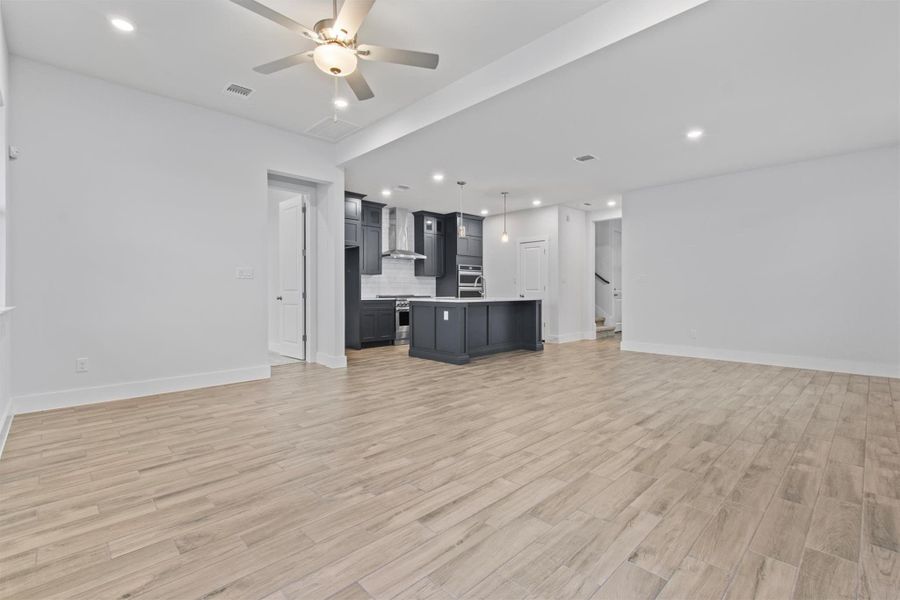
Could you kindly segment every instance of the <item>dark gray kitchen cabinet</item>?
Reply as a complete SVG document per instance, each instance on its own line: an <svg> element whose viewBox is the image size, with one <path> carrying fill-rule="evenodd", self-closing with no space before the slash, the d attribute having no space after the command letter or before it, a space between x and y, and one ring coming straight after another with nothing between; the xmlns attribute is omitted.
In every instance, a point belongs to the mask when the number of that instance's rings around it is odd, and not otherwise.
<svg viewBox="0 0 900 600"><path fill-rule="evenodd" d="M470 235L467 229L467 236L464 238L457 238L457 255L461 256L478 257L483 257L483 238L479 236Z"/></svg>
<svg viewBox="0 0 900 600"><path fill-rule="evenodd" d="M360 223L349 220L345 220L345 244L344 242L345 247L359 247L361 240L361 227Z"/></svg>
<svg viewBox="0 0 900 600"><path fill-rule="evenodd" d="M382 231L380 227L361 225L361 266L360 273L368 275L382 274Z"/></svg>
<svg viewBox="0 0 900 600"><path fill-rule="evenodd" d="M483 237L483 219L466 215L464 215L463 220L466 230L466 236Z"/></svg>
<svg viewBox="0 0 900 600"><path fill-rule="evenodd" d="M362 203L362 223L365 225L382 227L382 212L383 204L368 202L367 201Z"/></svg>
<svg viewBox="0 0 900 600"><path fill-rule="evenodd" d="M414 267L416 276L443 277L445 270L445 244L444 229L445 223L443 216L423 211L414 213L414 250L418 253L425 255L426 259L416 259Z"/></svg>
<svg viewBox="0 0 900 600"><path fill-rule="evenodd" d="M361 220L361 199L356 197L351 197L345 196L345 219L353 220L357 221Z"/></svg>
<svg viewBox="0 0 900 600"><path fill-rule="evenodd" d="M394 301L363 301L360 313L360 339L361 343L393 341L395 336L395 308Z"/></svg>

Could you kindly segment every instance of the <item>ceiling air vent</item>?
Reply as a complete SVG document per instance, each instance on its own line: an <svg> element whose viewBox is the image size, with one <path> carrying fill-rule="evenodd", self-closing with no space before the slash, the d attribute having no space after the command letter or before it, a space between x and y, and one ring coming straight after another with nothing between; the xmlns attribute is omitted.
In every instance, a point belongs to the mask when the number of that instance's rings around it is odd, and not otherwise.
<svg viewBox="0 0 900 600"><path fill-rule="evenodd" d="M395 188L399 191L407 191L411 189L409 185L402 184L398 184Z"/></svg>
<svg viewBox="0 0 900 600"><path fill-rule="evenodd" d="M224 89L224 93L231 95L235 95L243 98L247 98L251 94L253 93L253 89L236 84L230 84Z"/></svg>
<svg viewBox="0 0 900 600"><path fill-rule="evenodd" d="M589 154L585 154L585 155L578 156L573 159L576 161L581 162L585 162L593 160L597 159L596 158L595 156Z"/></svg>
<svg viewBox="0 0 900 600"><path fill-rule="evenodd" d="M340 119L335 120L333 117L326 117L305 131L307 134L327 141L335 142L358 130L360 127L347 121Z"/></svg>

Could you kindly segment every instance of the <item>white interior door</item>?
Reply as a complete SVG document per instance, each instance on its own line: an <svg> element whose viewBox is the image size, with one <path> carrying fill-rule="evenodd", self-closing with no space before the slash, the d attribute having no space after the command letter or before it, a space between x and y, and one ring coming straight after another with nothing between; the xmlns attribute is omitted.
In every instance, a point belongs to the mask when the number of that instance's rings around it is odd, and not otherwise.
<svg viewBox="0 0 900 600"><path fill-rule="evenodd" d="M544 300L547 288L548 275L547 268L548 263L547 254L547 240L532 240L530 241L519 241L518 248L517 290L519 297ZM547 326L546 317L542 315L543 329L546 330Z"/></svg>
<svg viewBox="0 0 900 600"><path fill-rule="evenodd" d="M612 283L614 287L613 292L613 318L615 326L615 331L621 331L622 327L622 281L621 252L622 244L621 231L613 229L611 241L612 249L612 261L613 265L612 276L613 280Z"/></svg>
<svg viewBox="0 0 900 600"><path fill-rule="evenodd" d="M305 330L304 259L303 255L304 241L304 211L303 196L280 202L278 217L279 279L280 339L280 353L285 356L305 360Z"/></svg>

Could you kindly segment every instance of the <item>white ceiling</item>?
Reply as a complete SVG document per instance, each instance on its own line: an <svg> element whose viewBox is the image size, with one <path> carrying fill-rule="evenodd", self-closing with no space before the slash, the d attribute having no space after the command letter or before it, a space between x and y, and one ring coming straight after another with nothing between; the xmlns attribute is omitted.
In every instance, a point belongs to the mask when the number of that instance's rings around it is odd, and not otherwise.
<svg viewBox="0 0 900 600"><path fill-rule="evenodd" d="M333 80L309 64L266 76L251 71L254 66L313 47L313 43L226 0L3 0L2 8L10 49L15 54L301 133L332 113ZM340 94L351 102L340 118L363 127L425 96L602 4L606 0L378 0L359 33L360 42L439 53L441 58L437 71L395 65L364 62L361 68L377 97L358 103L341 81ZM310 27L333 12L331 0L262 0L265 4ZM121 16L135 23L136 31L127 35L110 28L108 16ZM221 92L231 82L253 88L256 92L248 99L227 96Z"/></svg>
<svg viewBox="0 0 900 600"><path fill-rule="evenodd" d="M454 211L457 197L455 179L466 179L466 211L500 210L499 191L510 191L510 209L530 208L535 196L547 204L563 203L587 210L604 208L608 197L631 189L898 142L900 86L898 71L900 6L897 1L712 1L600 51L346 163L349 188L381 200L379 190L401 184L412 186L411 191L393 193L389 203L416 209ZM683 132L698 125L708 132L699 143L687 143ZM573 161L574 155L594 153L598 160L583 164ZM430 180L436 170L447 175L442 185Z"/></svg>

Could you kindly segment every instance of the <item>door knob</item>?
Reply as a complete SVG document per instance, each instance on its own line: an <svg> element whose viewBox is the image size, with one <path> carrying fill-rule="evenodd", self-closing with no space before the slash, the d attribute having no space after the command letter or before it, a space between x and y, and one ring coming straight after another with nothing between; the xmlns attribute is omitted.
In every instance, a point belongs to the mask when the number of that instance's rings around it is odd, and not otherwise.
<svg viewBox="0 0 900 600"><path fill-rule="evenodd" d="M282 296L278 296L277 295L276 300L281 301L283 300Z"/></svg>

